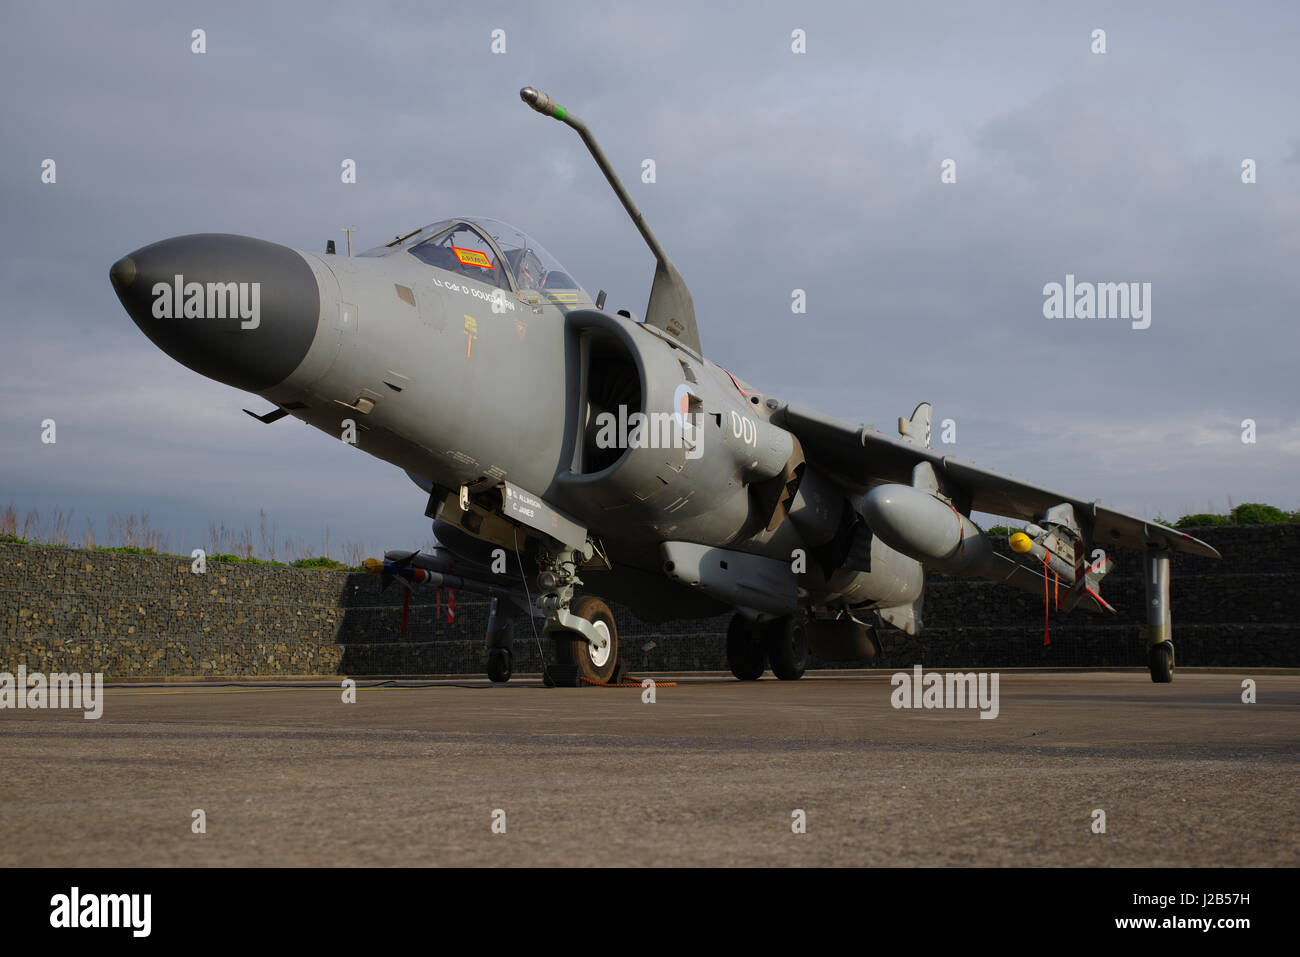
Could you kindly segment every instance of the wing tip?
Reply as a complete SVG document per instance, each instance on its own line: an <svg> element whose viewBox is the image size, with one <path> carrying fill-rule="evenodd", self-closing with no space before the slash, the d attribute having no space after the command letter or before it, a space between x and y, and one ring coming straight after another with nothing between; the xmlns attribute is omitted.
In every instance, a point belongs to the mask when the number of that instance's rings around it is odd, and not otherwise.
<svg viewBox="0 0 1300 957"><path fill-rule="evenodd" d="M1185 543L1187 547L1177 549L1184 551L1204 557L1221 560L1222 556L1213 546L1178 529L1168 529L1177 535L1180 542ZM1167 526L1160 526L1167 529Z"/></svg>

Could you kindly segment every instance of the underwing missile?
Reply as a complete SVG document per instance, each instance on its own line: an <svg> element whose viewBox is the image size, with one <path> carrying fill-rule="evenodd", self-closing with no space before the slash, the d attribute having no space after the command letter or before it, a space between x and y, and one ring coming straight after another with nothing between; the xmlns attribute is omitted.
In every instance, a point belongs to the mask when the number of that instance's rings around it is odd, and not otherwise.
<svg viewBox="0 0 1300 957"><path fill-rule="evenodd" d="M1024 532L1017 532L1010 535L1009 544L1012 550L1025 559L1033 560L1039 566L1045 565L1063 581L1073 585L1076 577L1075 567L1057 554L1032 538Z"/></svg>
<svg viewBox="0 0 1300 957"><path fill-rule="evenodd" d="M507 598L512 597L510 590L494 584L452 574L439 572L404 564L369 558L363 562L363 569L370 574L379 574L384 576L384 588L394 577L410 585L421 585L469 592Z"/></svg>

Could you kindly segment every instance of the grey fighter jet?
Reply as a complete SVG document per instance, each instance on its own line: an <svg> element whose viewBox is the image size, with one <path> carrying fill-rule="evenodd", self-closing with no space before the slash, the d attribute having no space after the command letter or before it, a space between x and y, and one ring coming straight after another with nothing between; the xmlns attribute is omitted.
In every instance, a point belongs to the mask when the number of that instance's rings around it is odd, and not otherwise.
<svg viewBox="0 0 1300 957"><path fill-rule="evenodd" d="M1047 581L1064 590L1060 607L1114 612L1099 594L1106 567L1092 562L1095 547L1129 546L1143 552L1151 678L1169 682L1174 663L1169 600L1170 556L1177 551L1216 557L1214 548L1179 531L955 460L930 448L930 405L898 420L898 437L800 408L754 386L705 358L690 292L583 123L539 91L525 87L520 96L533 109L576 129L654 255L656 266L645 317L606 312L559 262L527 234L489 218L450 218L413 230L356 257L310 253L239 235L192 234L147 245L114 263L109 274L122 305L149 338L177 361L206 376L259 395L274 405L261 422L293 416L404 470L426 492L438 548L431 552L391 552L371 569L405 583L455 587L491 595L486 662L492 680L510 679L512 618L541 619L557 662L575 679L604 684L618 675L618 629L603 595L651 621L732 613L727 639L728 665L739 680L801 678L810 652L830 661L871 659L878 651L878 629L919 632L925 571L986 578L1042 595ZM970 516L973 510L1031 522L1011 539L1011 555L995 548Z"/></svg>

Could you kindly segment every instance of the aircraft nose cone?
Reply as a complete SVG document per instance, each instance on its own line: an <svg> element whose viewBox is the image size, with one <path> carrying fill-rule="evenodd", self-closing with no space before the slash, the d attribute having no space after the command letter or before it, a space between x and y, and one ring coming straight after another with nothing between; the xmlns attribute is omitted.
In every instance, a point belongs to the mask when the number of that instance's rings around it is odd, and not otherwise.
<svg viewBox="0 0 1300 957"><path fill-rule="evenodd" d="M319 323L320 301L316 277L302 256L290 248L248 237L223 234L195 234L162 241L142 248L118 260L110 269L110 280L126 311L154 344L181 363L206 376L247 391L261 391L283 381L301 363L312 343Z"/></svg>
<svg viewBox="0 0 1300 957"><path fill-rule="evenodd" d="M114 287L121 295L130 287L137 275L135 263L131 256L126 256L114 263L110 270L110 279Z"/></svg>

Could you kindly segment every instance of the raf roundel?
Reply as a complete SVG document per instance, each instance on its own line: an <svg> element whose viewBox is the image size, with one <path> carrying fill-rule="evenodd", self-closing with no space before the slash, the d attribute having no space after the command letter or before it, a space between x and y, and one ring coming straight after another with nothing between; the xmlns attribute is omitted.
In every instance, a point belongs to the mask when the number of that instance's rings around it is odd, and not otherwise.
<svg viewBox="0 0 1300 957"><path fill-rule="evenodd" d="M690 413L690 400L698 397L695 391L686 383L681 383L676 388L674 395L673 407L675 416L679 419L679 423L684 425L687 420L686 416Z"/></svg>

